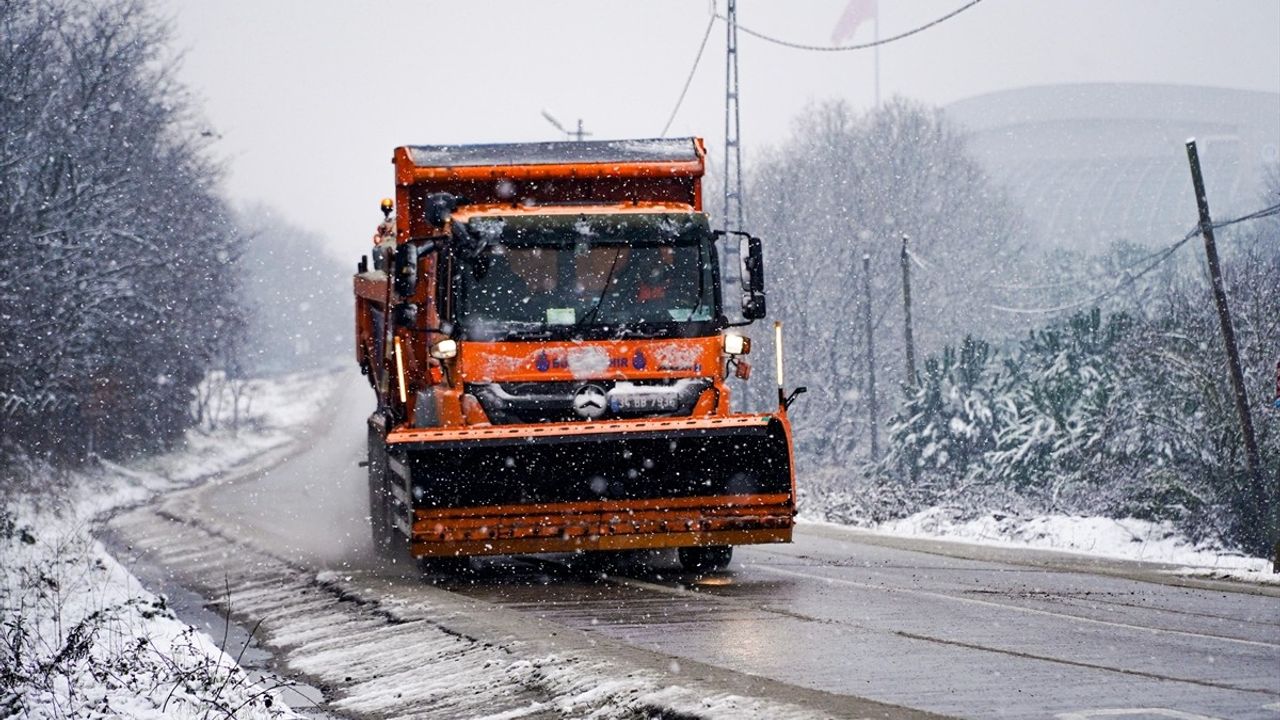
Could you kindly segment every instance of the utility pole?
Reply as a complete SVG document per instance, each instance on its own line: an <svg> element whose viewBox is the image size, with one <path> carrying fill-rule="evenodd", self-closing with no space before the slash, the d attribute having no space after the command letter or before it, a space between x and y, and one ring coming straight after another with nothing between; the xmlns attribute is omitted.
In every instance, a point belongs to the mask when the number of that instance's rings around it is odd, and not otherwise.
<svg viewBox="0 0 1280 720"><path fill-rule="evenodd" d="M875 361L872 314L871 307L871 283L870 266L871 258L869 254L863 254L864 282L864 308L866 343L866 362L868 382L868 410L870 441L870 452L872 462L878 462L879 458L878 429L877 424L878 411L877 392L875 376Z"/></svg>
<svg viewBox="0 0 1280 720"><path fill-rule="evenodd" d="M907 247L909 239L908 234L902 234L901 265L903 290L905 350L907 377L907 383L909 387L915 387L917 377L915 351L913 337L910 276L910 259Z"/></svg>
<svg viewBox="0 0 1280 720"><path fill-rule="evenodd" d="M875 30L873 40L876 43L873 49L874 57L874 72L875 76L874 87L874 101L876 110L880 109L880 102L881 92L880 87L881 83L880 70L880 47L879 43L880 37L880 10L877 3L874 20Z"/></svg>
<svg viewBox="0 0 1280 720"><path fill-rule="evenodd" d="M723 215L724 229L729 230L742 230L744 223L742 200L742 188L738 59L736 0L728 0L727 16L725 107L725 140ZM725 271L722 275L725 281L725 297L736 297L741 284L740 250L736 238L730 236L724 248Z"/></svg>
<svg viewBox="0 0 1280 720"><path fill-rule="evenodd" d="M1185 143L1198 207L1200 230L1203 237L1214 299L1226 350L1236 409L1244 441L1246 464L1252 485L1245 493L1261 514L1267 505L1261 471L1261 462L1237 348L1234 330L1220 269L1214 233L1196 145L1194 138ZM1280 572L1280 541L1277 541L1273 569ZM1254 525L1259 533L1265 533L1264 518L1259 517Z"/></svg>

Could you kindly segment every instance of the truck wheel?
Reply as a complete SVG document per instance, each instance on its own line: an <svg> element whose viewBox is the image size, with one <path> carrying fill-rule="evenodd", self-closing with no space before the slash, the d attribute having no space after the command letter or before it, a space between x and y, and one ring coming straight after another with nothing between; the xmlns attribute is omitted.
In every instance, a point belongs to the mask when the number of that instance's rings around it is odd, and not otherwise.
<svg viewBox="0 0 1280 720"><path fill-rule="evenodd" d="M379 557L386 559L393 557L395 546L394 527L389 516L386 485L387 457L382 438L371 430L369 436L368 459L368 479L371 538L375 553Z"/></svg>
<svg viewBox="0 0 1280 720"><path fill-rule="evenodd" d="M570 567L594 575L616 573L637 566L637 553L629 550L583 550L570 557L568 563Z"/></svg>
<svg viewBox="0 0 1280 720"><path fill-rule="evenodd" d="M732 560L732 546L696 546L678 548L678 555L681 566L688 572L704 572L726 569Z"/></svg>
<svg viewBox="0 0 1280 720"><path fill-rule="evenodd" d="M469 556L426 556L417 559L419 572L425 576L446 576L450 577L467 576L474 572L474 566Z"/></svg>

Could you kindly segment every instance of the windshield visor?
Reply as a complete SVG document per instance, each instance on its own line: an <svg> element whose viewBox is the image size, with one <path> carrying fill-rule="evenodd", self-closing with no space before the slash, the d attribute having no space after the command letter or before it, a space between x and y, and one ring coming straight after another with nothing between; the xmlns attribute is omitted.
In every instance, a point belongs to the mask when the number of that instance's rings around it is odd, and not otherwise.
<svg viewBox="0 0 1280 720"><path fill-rule="evenodd" d="M495 340L529 337L605 337L635 334L666 336L687 334L695 326L713 321L717 314L712 236L701 215L597 215L479 218L467 224L469 248L460 248L453 284L457 293L457 318L468 338Z"/></svg>

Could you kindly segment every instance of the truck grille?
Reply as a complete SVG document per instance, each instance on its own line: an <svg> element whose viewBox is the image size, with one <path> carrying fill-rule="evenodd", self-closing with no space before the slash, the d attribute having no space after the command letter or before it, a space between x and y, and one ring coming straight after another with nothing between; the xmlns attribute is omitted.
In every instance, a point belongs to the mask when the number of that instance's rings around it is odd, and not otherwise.
<svg viewBox="0 0 1280 720"><path fill-rule="evenodd" d="M683 416L691 414L698 399L713 384L709 378L682 378L673 380L625 381L601 380L562 382L483 383L466 385L466 390L478 400L491 422L497 424L555 422L594 419ZM603 394L602 407L594 417L575 411L574 398L588 386L596 396Z"/></svg>

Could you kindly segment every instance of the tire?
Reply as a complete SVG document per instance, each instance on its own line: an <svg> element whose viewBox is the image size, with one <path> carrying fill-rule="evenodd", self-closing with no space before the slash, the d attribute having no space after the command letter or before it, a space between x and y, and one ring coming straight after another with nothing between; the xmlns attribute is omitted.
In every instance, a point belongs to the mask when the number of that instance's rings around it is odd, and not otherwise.
<svg viewBox="0 0 1280 720"><path fill-rule="evenodd" d="M426 556L417 559L419 572L426 576L464 577L469 576L474 572L475 568L469 556Z"/></svg>
<svg viewBox="0 0 1280 720"><path fill-rule="evenodd" d="M678 555L680 563L685 571L699 573L722 570L728 567L732 558L733 546L695 546L678 548Z"/></svg>
<svg viewBox="0 0 1280 720"><path fill-rule="evenodd" d="M637 555L635 551L623 550L583 550L570 556L568 563L570 567L592 575L610 574L637 567Z"/></svg>
<svg viewBox="0 0 1280 720"><path fill-rule="evenodd" d="M395 529L391 522L386 484L387 480L387 457L383 440L380 434L371 428L369 432L368 447L368 480L371 539L375 553L379 558L388 559L394 557L396 546Z"/></svg>

